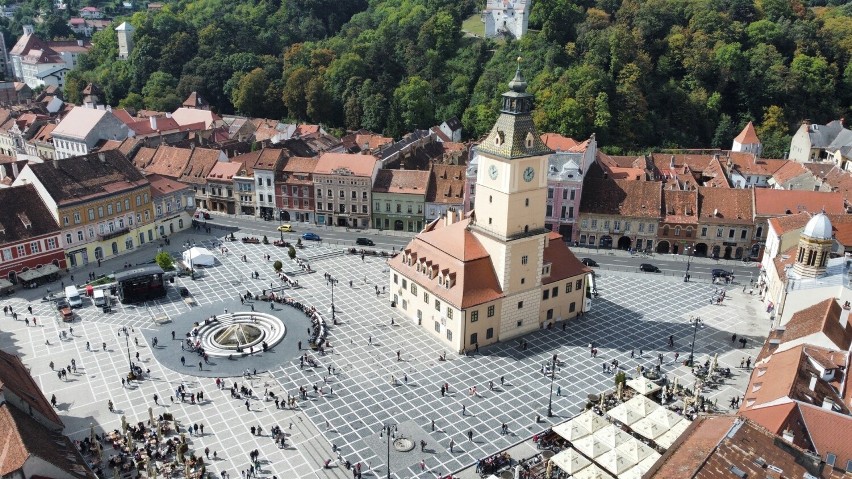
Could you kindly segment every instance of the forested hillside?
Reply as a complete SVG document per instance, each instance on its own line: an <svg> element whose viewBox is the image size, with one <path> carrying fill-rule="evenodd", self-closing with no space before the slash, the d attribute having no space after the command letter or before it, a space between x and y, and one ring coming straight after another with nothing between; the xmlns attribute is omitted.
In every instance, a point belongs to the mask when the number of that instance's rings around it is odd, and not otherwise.
<svg viewBox="0 0 852 479"><path fill-rule="evenodd" d="M803 118L821 122L846 115L852 98L852 6L812 5L793 0L533 0L532 31L519 41L496 42L462 34L461 22L485 4L477 0L181 0L156 13L138 12L129 19L136 29L136 45L129 61L118 61L115 31L96 33L94 50L68 78L68 97L74 101L87 80L101 84L110 103L161 110L173 109L190 92L197 89L219 112L320 122L330 127L370 129L397 136L416 127L426 127L454 114L463 119L466 136L477 137L489 128L496 116L496 101L521 55L523 71L537 100L536 120L540 129L584 139L594 132L601 144L628 152L650 147L726 147L746 121L755 120L769 155L783 154L791 131Z"/></svg>

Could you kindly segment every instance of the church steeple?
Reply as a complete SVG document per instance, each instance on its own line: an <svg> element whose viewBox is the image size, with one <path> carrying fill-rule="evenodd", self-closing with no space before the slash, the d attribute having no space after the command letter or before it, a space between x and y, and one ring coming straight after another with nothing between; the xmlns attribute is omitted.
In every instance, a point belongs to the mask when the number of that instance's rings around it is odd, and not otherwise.
<svg viewBox="0 0 852 479"><path fill-rule="evenodd" d="M489 135L477 148L479 151L493 154L508 159L535 156L554 153L542 141L534 126L531 114L534 104L534 96L526 91L527 84L521 72L520 67L521 58L517 57L518 64L514 78L508 83L509 91L504 92L501 96L501 104L500 115Z"/></svg>

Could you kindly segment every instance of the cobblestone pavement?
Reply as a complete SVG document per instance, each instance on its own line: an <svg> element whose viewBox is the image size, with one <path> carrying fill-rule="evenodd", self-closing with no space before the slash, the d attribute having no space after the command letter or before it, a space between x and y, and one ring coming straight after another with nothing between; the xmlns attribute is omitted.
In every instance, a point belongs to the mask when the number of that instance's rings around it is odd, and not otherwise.
<svg viewBox="0 0 852 479"><path fill-rule="evenodd" d="M602 364L617 358L628 373L638 365L653 366L659 353L664 354L663 372L693 383L689 370L674 361L674 352L688 357L693 330L689 316L701 316L704 325L696 331L695 353L699 362L717 353L722 367L729 366L736 372L731 383L704 393L724 404L743 389L747 376L737 369L742 356L755 355L769 327L759 301L732 288L723 306L709 305L714 285L655 279L628 273L607 273L597 278L599 293L591 312L568 323L527 335L528 349L521 351L514 340L482 349L475 357L449 356L446 362L437 361L443 345L398 316L391 327L387 293L376 295L375 288L387 284L387 266L382 259L344 255L332 247L312 243L298 253L318 272L302 275L283 250L270 245L248 245L226 242L227 256L214 247L212 236L197 241L217 251L218 264L196 281L178 277L176 285L188 287L202 309L230 304L245 290L257 293L275 283L271 262L280 258L302 287L286 294L328 313L332 292L322 273L330 273L340 281L333 291L339 325L331 330L332 354L315 356L319 367L301 369L293 353L271 364L260 359L257 377L228 379L251 387L260 398L266 388L279 396L296 393L299 386L308 387L308 398L297 411L275 409L274 403L255 399L247 412L244 402L216 389L212 379L158 363L148 341L156 335L164 348L179 348L179 342L163 341L192 309L172 290L167 298L137 306L120 306L115 313L103 315L86 300L70 339L59 340L59 330L66 330L49 303L13 298L3 302L23 312L30 303L39 322L36 328L4 317L0 323L0 348L21 355L47 395L56 394L67 433L77 439L87 434L90 423L107 430L119 428L122 413L132 422L147 420L149 405L156 414L169 410L185 424L204 423L205 435L189 439L196 452L208 447L219 455L210 468L216 473L227 470L232 476L247 466L249 450L260 449L265 477L349 477L343 468L323 469L323 460L336 458L333 447L352 463L358 462L378 476L386 475L387 439L378 435L383 424L395 423L401 436L416 441L412 452L390 452L390 466L394 477L431 476L463 469L476 460L525 440L536 431L579 413L589 394L612 388L613 376L602 373ZM128 363L128 345L131 358L139 351L141 364L151 370L151 379L123 388L120 381ZM553 417L546 419L550 382L539 370L555 353L564 362L554 383ZM169 398L180 383L192 392L205 391L205 401L199 404L171 403ZM267 432L276 423L292 434L285 449L276 448ZM76 358L78 372L61 382L47 364L53 360L57 368ZM731 342L732 332L749 339L744 351ZM178 253L186 234L174 236L169 252ZM132 340L116 336L116 330L125 326L133 329ZM152 319L166 314L176 322L158 326ZM250 426L263 425L265 436L251 436ZM597 358L590 357L588 346L593 341L599 350ZM450 394L441 397L440 384L450 385ZM117 410L110 414L105 404L111 397ZM675 349L667 348L668 335L675 335ZM498 434L503 422L509 426L510 435ZM292 328L300 340L308 339L301 329ZM260 280L249 279L252 271L260 272ZM140 261L154 252L138 252ZM322 395L314 393L313 385L321 386ZM421 472L420 459L425 460L426 472ZM242 361L253 370L251 359ZM468 395L474 385L478 394Z"/></svg>

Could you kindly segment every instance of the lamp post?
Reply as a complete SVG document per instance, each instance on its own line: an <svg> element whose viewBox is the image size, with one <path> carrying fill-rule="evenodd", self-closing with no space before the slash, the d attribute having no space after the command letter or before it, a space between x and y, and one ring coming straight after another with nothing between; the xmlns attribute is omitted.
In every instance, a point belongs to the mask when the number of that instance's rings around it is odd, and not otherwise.
<svg viewBox="0 0 852 479"><path fill-rule="evenodd" d="M687 257L688 255L688 260L684 276L684 282L689 282L689 272L691 263L691 259L694 253L694 247L686 247Z"/></svg>
<svg viewBox="0 0 852 479"><path fill-rule="evenodd" d="M556 367L557 359L557 354L553 354L552 359L552 365L550 373L551 377L549 397L548 408L547 413L547 417L552 417L552 401L553 387L555 376Z"/></svg>
<svg viewBox="0 0 852 479"><path fill-rule="evenodd" d="M329 277L329 282L331 286L331 306L332 324L336 325L335 313L334 294L334 287L337 281L334 277Z"/></svg>
<svg viewBox="0 0 852 479"><path fill-rule="evenodd" d="M131 357L129 346L129 338L128 331L126 327L124 327L123 330L126 342L126 348L128 361L129 373L133 373L133 369Z"/></svg>
<svg viewBox="0 0 852 479"><path fill-rule="evenodd" d="M694 361L694 352L697 330L699 326L703 326L703 322L700 317L690 317L689 323L693 325L693 335L690 354L688 360L688 365L691 367Z"/></svg>
<svg viewBox="0 0 852 479"><path fill-rule="evenodd" d="M380 433L380 438L385 435L387 442L387 454L386 458L387 472L387 479L391 479L390 462L390 451L391 439L395 437L398 427L396 424L391 423L382 426Z"/></svg>

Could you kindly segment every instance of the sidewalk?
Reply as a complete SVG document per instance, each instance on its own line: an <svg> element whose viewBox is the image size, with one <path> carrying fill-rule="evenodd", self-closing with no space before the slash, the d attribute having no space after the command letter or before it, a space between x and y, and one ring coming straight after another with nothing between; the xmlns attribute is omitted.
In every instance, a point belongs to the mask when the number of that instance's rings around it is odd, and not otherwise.
<svg viewBox="0 0 852 479"><path fill-rule="evenodd" d="M674 254L653 253L649 258L659 258L668 261L674 261L686 263L689 261L692 263L718 265L733 265L744 266L756 263L755 262L745 263L740 260L715 259L708 257L693 256ZM630 258L634 257L638 258L643 256L638 253L634 255L625 250L615 249L602 249L594 247L582 246L572 246L570 248L576 255L581 256L582 253L592 253L596 254Z"/></svg>

